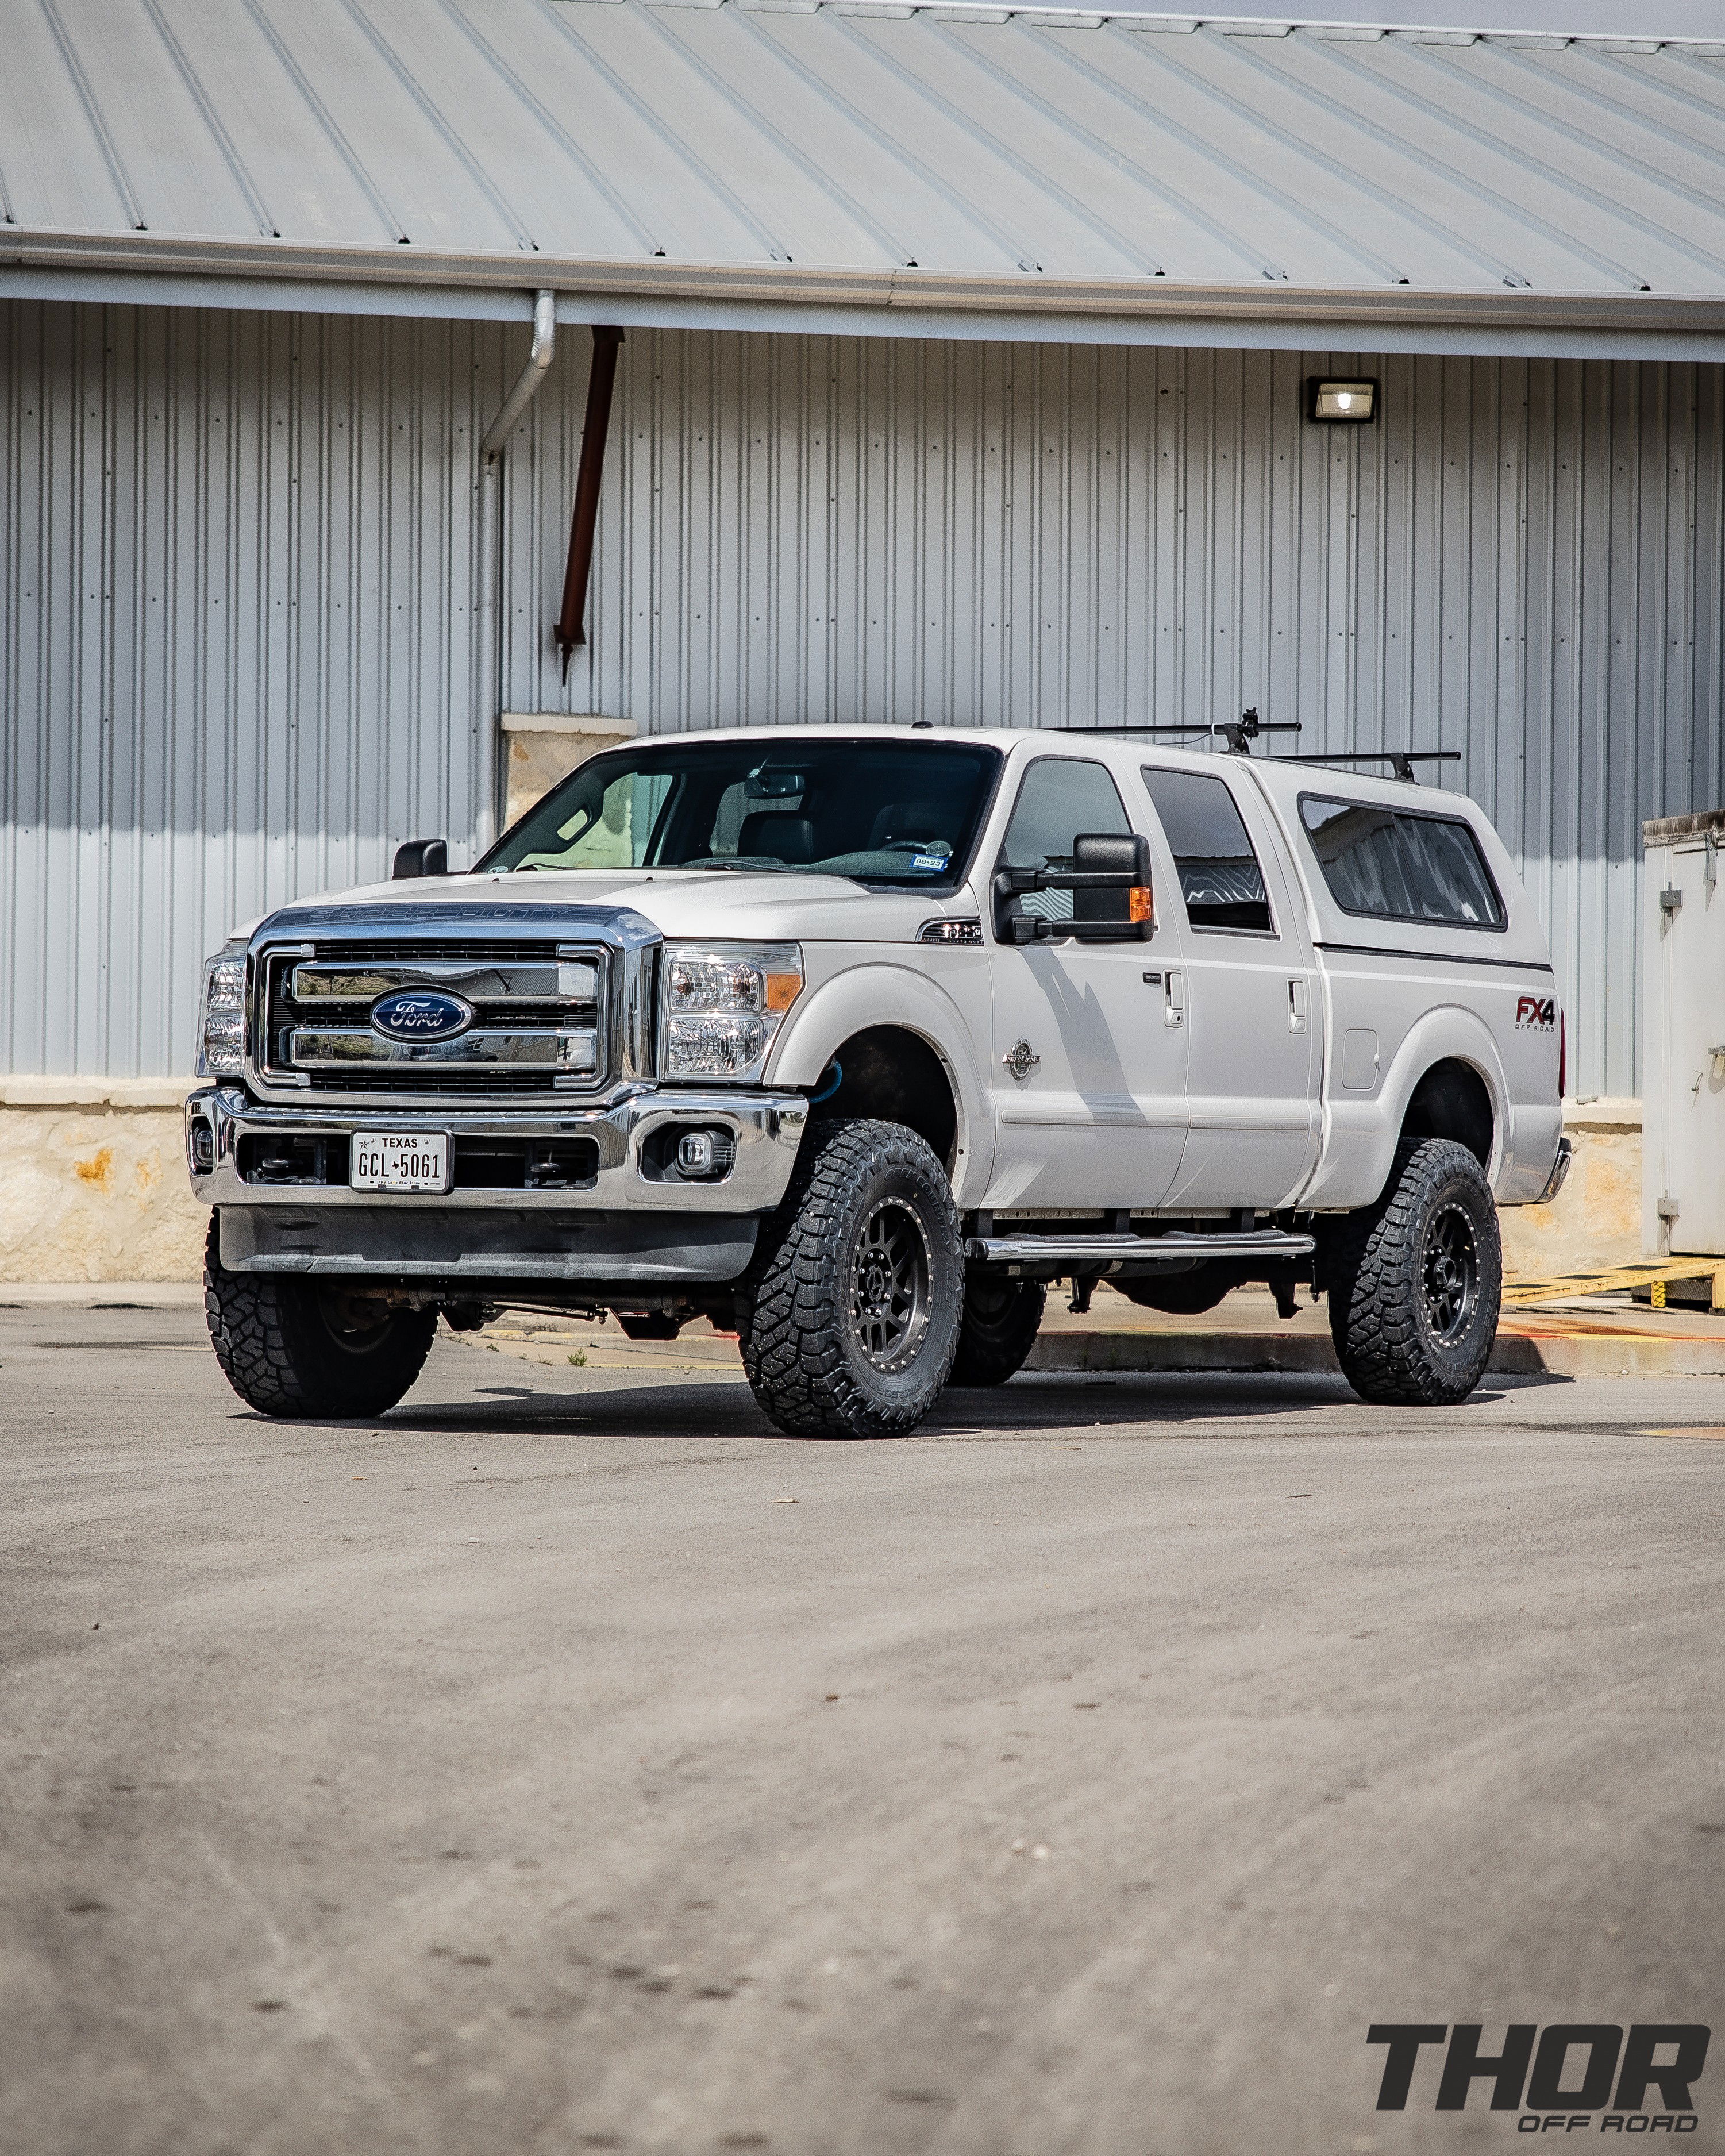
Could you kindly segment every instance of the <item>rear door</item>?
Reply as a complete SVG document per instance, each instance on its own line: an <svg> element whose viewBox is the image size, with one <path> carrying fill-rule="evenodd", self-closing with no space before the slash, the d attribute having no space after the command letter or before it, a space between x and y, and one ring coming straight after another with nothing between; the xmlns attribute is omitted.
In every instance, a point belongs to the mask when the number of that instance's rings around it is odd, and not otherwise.
<svg viewBox="0 0 1725 2156"><path fill-rule="evenodd" d="M1078 834L1140 830L1151 839L1158 927L1150 940L1126 942L1041 942L1018 947L996 942L993 954L993 1049L989 1076L998 1146L988 1203L993 1209L1150 1209L1161 1204L1174 1180L1186 1137L1186 1031L1178 1007L1179 927L1163 925L1172 870L1151 818L1129 820L1118 785L1103 762L1084 757L1042 757L1025 769L999 860L990 867L1040 867L1069 861ZM1014 904L1022 913L1070 920L1074 901L1069 891L1024 893Z"/></svg>
<svg viewBox="0 0 1725 2156"><path fill-rule="evenodd" d="M1303 911L1282 865L1280 841L1254 789L1228 777L1147 763L1141 771L1176 871L1166 911L1179 914L1183 932L1189 1137L1166 1207L1276 1209L1301 1188L1316 1163L1321 1137L1317 980Z"/></svg>

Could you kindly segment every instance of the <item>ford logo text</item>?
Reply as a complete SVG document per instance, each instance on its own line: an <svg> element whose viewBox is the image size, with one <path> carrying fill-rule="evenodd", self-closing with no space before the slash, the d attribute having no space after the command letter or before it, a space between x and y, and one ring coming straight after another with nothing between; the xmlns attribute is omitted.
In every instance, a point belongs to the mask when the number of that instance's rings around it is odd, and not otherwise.
<svg viewBox="0 0 1725 2156"><path fill-rule="evenodd" d="M402 1042L434 1042L454 1039L466 1031L475 1019L473 1006L454 994L436 990L398 989L382 995L370 1007L369 1023L373 1030L389 1040Z"/></svg>

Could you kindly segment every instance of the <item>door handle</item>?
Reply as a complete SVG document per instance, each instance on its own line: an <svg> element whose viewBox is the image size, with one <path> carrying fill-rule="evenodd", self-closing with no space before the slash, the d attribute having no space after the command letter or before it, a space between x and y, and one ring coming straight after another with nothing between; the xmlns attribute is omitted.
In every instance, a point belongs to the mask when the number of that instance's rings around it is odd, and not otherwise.
<svg viewBox="0 0 1725 2156"><path fill-rule="evenodd" d="M1169 968L1166 974L1164 986L1164 1023L1168 1027L1177 1028L1183 1025L1185 1013L1185 1002L1183 970L1178 968Z"/></svg>
<svg viewBox="0 0 1725 2156"><path fill-rule="evenodd" d="M1307 993L1306 982L1299 978L1288 980L1288 1028L1291 1033L1302 1033L1307 1029Z"/></svg>

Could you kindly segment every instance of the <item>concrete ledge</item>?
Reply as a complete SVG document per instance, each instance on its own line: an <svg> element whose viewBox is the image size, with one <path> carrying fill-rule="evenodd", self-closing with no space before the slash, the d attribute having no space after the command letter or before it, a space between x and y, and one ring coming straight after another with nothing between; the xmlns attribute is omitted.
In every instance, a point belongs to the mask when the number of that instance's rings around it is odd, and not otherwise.
<svg viewBox="0 0 1725 2156"><path fill-rule="evenodd" d="M201 1281L127 1281L98 1284L86 1281L35 1282L0 1282L0 1309L45 1307L95 1309L133 1309L203 1308L203 1291Z"/></svg>
<svg viewBox="0 0 1725 2156"><path fill-rule="evenodd" d="M193 1077L126 1079L48 1075L0 1077L0 1106L44 1109L80 1107L145 1108L179 1108L199 1081Z"/></svg>
<svg viewBox="0 0 1725 2156"><path fill-rule="evenodd" d="M1180 1332L1143 1330L1117 1332L1058 1331L1042 1333L1024 1367L1032 1371L1315 1372L1340 1374L1332 1345L1327 1336L1312 1333ZM1501 1332L1487 1369L1491 1374L1596 1377L1612 1375L1725 1376L1725 1327L1716 1340L1638 1333Z"/></svg>

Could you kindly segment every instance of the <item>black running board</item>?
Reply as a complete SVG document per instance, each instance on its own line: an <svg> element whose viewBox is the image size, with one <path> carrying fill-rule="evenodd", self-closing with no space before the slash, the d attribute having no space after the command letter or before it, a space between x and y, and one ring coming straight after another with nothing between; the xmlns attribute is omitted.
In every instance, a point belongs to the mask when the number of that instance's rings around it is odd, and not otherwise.
<svg viewBox="0 0 1725 2156"><path fill-rule="evenodd" d="M1043 1265L1175 1263L1188 1267L1195 1260L1219 1259L1277 1264L1310 1256L1316 1246L1312 1235L1268 1230L1207 1234L1178 1230L1152 1236L1096 1232L1067 1235L1000 1235L968 1239L964 1247L967 1261L993 1265Z"/></svg>

